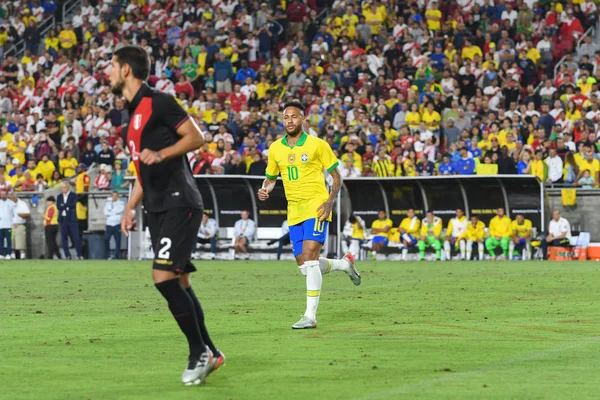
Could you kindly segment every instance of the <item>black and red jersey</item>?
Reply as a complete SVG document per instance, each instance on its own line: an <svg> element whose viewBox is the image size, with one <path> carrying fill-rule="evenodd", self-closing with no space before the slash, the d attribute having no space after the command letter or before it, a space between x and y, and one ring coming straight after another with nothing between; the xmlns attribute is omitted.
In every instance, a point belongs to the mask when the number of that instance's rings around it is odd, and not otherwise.
<svg viewBox="0 0 600 400"><path fill-rule="evenodd" d="M134 154L146 149L157 151L175 144L180 138L176 132L179 126L183 124L189 117L172 96L154 90L144 83L131 102L126 104L122 117L122 136L129 149L139 179L144 191L143 202L146 212L162 212L172 208L187 207L202 209L203 205L201 196L194 179L187 159L185 155L173 158L150 166L142 163Z"/></svg>

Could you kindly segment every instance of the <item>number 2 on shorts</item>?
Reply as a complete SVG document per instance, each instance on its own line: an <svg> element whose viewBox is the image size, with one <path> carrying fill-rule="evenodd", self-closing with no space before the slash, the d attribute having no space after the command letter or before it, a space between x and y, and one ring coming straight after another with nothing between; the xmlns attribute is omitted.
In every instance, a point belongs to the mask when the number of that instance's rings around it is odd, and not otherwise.
<svg viewBox="0 0 600 400"><path fill-rule="evenodd" d="M163 237L165 238L161 238L159 242L161 246L160 250L158 251L157 258L162 259L169 259L170 257L170 250L172 243L171 239L169 238Z"/></svg>

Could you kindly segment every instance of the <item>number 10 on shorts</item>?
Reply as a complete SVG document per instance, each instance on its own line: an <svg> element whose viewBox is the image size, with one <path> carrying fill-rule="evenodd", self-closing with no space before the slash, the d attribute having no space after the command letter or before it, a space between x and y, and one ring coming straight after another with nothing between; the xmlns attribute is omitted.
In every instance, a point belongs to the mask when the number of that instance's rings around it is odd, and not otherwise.
<svg viewBox="0 0 600 400"><path fill-rule="evenodd" d="M319 219L317 218L315 218L314 228L314 232L322 233L324 231L325 221L319 221Z"/></svg>

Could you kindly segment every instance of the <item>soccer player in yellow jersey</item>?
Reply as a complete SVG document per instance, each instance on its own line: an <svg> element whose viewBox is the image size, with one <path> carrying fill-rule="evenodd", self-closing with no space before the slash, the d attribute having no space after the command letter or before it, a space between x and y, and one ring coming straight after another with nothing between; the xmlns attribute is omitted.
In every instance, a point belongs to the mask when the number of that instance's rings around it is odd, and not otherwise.
<svg viewBox="0 0 600 400"><path fill-rule="evenodd" d="M388 245L389 233L393 225L391 219L387 218L387 214L385 210L380 210L378 214L378 219L372 222L371 230L372 238L372 247L371 258L375 259L378 252L380 252Z"/></svg>
<svg viewBox="0 0 600 400"><path fill-rule="evenodd" d="M511 224L512 234L511 240L509 246L509 259L513 259L513 253L515 248L522 252L522 259L524 260L531 256L531 247L530 243L532 234L532 222L524 217L522 214L518 214Z"/></svg>
<svg viewBox="0 0 600 400"><path fill-rule="evenodd" d="M485 241L485 246L489 253L492 260L496 260L495 249L499 246L501 247L505 258L507 258L509 245L512 234L511 221L509 217L504 214L504 208L498 208L496 216L491 219L489 226L489 233L490 237Z"/></svg>
<svg viewBox="0 0 600 400"><path fill-rule="evenodd" d="M478 248L479 260L482 260L484 255L484 241L486 237L485 228L485 224L479 220L477 216L471 216L469 224L467 226L467 231L466 235L467 241L467 260L471 260L472 254L473 245L477 242Z"/></svg>
<svg viewBox="0 0 600 400"><path fill-rule="evenodd" d="M342 179L337 167L338 163L333 151L325 141L309 135L302 130L306 118L305 107L299 102L293 101L286 104L283 109L283 121L286 133L284 137L272 143L269 149L266 177L262 187L258 192L258 198L262 201L267 200L276 183L277 177L281 175L288 204L288 218L290 237L295 258L302 274L306 276L307 296L307 306L303 318L291 327L295 329L308 329L317 327L316 314L319 301L323 274L337 270L344 271L356 286L361 283L360 275L354 266L354 257L347 253L340 261L320 258L321 247L325 240L334 200L340 191ZM323 170L328 170L333 179L331 194L327 192Z"/></svg>
<svg viewBox="0 0 600 400"><path fill-rule="evenodd" d="M402 246L403 244L402 253L402 260L406 260L408 250L414 248L417 244L417 238L419 237L420 233L421 222L415 214L415 210L411 208L407 212L407 217L402 220L399 227L400 239Z"/></svg>

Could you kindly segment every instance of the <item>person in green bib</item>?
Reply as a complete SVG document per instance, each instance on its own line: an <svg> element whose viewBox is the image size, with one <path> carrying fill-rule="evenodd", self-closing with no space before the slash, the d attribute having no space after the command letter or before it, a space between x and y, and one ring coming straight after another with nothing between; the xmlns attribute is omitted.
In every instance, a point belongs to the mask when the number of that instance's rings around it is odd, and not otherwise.
<svg viewBox="0 0 600 400"><path fill-rule="evenodd" d="M443 226L441 218L435 216L432 211L428 211L425 218L423 220L421 226L421 236L418 242L419 253L420 261L424 260L426 248L433 246L436 254L436 260L441 260L441 250L442 246L440 238Z"/></svg>

